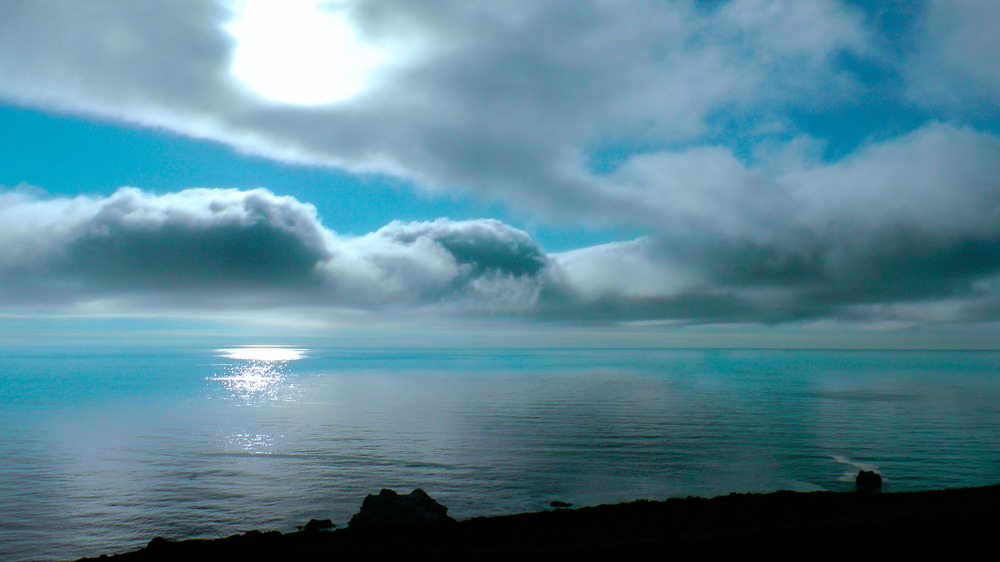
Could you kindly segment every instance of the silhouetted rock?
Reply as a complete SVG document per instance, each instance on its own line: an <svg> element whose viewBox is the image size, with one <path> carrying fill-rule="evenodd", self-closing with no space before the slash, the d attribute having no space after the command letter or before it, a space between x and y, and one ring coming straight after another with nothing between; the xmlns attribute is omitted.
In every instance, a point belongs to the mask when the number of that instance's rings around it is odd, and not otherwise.
<svg viewBox="0 0 1000 562"><path fill-rule="evenodd" d="M350 529L396 526L407 526L439 523L454 522L454 519L447 515L448 508L435 501L425 492L421 489L416 489L406 495L401 495L391 489L382 489L378 495L371 494L366 497L362 504L361 511L353 516L349 523Z"/></svg>
<svg viewBox="0 0 1000 562"><path fill-rule="evenodd" d="M882 485L882 477L877 473L872 471L860 470L856 478L856 488L858 492L868 493L872 493L881 491Z"/></svg>
<svg viewBox="0 0 1000 562"><path fill-rule="evenodd" d="M306 532L317 532L321 530L331 529L337 526L329 519L320 520L316 519L312 519L304 526L303 531Z"/></svg>
<svg viewBox="0 0 1000 562"><path fill-rule="evenodd" d="M825 555L858 558L858 540L837 540L841 537L864 537L864 552L869 558L901 559L936 551L976 552L994 548L996 521L1000 520L1000 485L975 488L871 494L848 492L776 492L768 494L734 494L707 499L694 497L656 501L640 500L629 503L471 519L444 525L380 527L359 531L348 529L311 533L248 532L218 539L152 540L145 549L87 561L153 562L183 560L341 560L419 556L432 560L560 556L564 558L596 553L623 559L662 557L667 552L681 559L760 555L780 559L801 558L821 545ZM387 496L401 497L389 490Z"/></svg>
<svg viewBox="0 0 1000 562"><path fill-rule="evenodd" d="M154 552L162 550L169 547L173 541L171 541L163 537L157 536L150 540L146 548L149 551Z"/></svg>
<svg viewBox="0 0 1000 562"><path fill-rule="evenodd" d="M573 507L571 503L555 500L557 501L551 501L550 506L556 508L568 508Z"/></svg>

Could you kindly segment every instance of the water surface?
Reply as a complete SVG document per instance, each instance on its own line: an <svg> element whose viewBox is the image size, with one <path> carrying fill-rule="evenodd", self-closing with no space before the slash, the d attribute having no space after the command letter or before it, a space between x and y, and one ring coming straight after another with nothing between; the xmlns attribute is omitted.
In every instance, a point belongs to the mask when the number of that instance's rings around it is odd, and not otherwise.
<svg viewBox="0 0 1000 562"><path fill-rule="evenodd" d="M2 349L0 365L0 559L64 559L138 548L155 535L176 538L221 536L253 528L289 531L316 516L345 524L365 496L383 487L424 488L457 518L543 509L556 499L582 505L646 498L777 490L849 490L858 468L877 469L891 491L1000 483L1000 352L762 351L621 349L371 349L207 346L178 348Z"/></svg>

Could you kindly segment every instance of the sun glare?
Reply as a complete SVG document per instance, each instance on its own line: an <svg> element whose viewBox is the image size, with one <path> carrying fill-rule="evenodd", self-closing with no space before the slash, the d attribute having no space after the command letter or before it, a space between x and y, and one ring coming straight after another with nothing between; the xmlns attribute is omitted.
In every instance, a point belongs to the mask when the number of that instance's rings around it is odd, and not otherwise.
<svg viewBox="0 0 1000 562"><path fill-rule="evenodd" d="M217 356L237 361L225 366L225 372L218 374L207 379L221 384L224 398L235 400L247 404L294 399L294 383L290 382L290 374L287 369L287 363L307 357L308 350L281 346L250 345L216 350Z"/></svg>
<svg viewBox="0 0 1000 562"><path fill-rule="evenodd" d="M305 357L307 350L303 349L293 348L278 346L243 346L234 348L219 349L218 352L221 357L232 359L248 361L275 362L282 362L298 360Z"/></svg>
<svg viewBox="0 0 1000 562"><path fill-rule="evenodd" d="M343 3L320 0L241 0L234 5L235 18L225 27L235 42L231 68L233 75L256 94L271 101L300 105L317 105L334 103L354 96L366 87L373 70L387 61L387 52L361 38L343 11Z"/></svg>

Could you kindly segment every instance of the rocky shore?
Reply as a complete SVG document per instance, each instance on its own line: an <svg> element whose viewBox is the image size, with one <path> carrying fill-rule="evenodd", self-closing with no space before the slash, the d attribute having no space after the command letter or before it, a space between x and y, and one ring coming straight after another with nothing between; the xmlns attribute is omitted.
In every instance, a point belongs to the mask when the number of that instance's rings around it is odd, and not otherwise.
<svg viewBox="0 0 1000 562"><path fill-rule="evenodd" d="M575 509L557 508L549 511L455 521L445 515L446 510L419 489L404 496L387 489L366 499L363 509L345 529L331 529L328 521L312 521L300 531L288 533L252 531L224 538L175 541L155 538L143 550L85 560L135 561L200 559L285 560L316 560L358 555L427 554L448 557L491 555L543 555L584 553L653 554L680 556L763 553L781 558L834 554L904 555L945 550L960 559L995 542L993 535L1000 518L1000 485L983 487L915 492L877 493L845 492L777 492L765 494L734 494L712 498L690 498L632 502ZM407 503L402 519L398 506Z"/></svg>

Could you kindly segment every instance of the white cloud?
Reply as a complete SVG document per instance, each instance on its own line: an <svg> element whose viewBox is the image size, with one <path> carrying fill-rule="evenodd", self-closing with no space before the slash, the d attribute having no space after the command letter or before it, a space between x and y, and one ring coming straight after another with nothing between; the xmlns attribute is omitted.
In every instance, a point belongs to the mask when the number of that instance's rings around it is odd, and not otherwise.
<svg viewBox="0 0 1000 562"><path fill-rule="evenodd" d="M1000 137L971 129L933 123L900 138L871 145L850 158L834 164L817 166L805 172L789 174L781 180L792 187L795 197L802 202L795 219L802 224L849 230L860 234L879 229L905 228L932 233L936 236L950 236L983 234L1000 230Z"/></svg>
<svg viewBox="0 0 1000 562"><path fill-rule="evenodd" d="M823 65L828 57L842 49L850 49L856 52L868 51L870 39L864 28L861 13L842 3L825 1L803 1L791 3L780 0L736 0L723 4L719 11L719 17L729 33L740 36L751 48L749 52L760 56L762 64L786 64L784 59L797 56L805 69Z"/></svg>
<svg viewBox="0 0 1000 562"><path fill-rule="evenodd" d="M719 114L734 112L741 119L771 119L775 106L840 97L852 91L851 80L831 63L833 53L866 48L861 18L841 5L817 0L796 2L794 9L778 9L779 3L739 0L712 11L686 1L659 3L579 2L508 2L504 6L443 0L415 3L381 0L347 3L348 18L369 41L398 52L363 93L336 105L312 107L281 106L255 99L229 71L235 47L224 28L233 15L221 5L198 1L169 2L13 0L0 9L0 97L174 129L182 133L214 139L269 156L401 175L435 189L461 189L503 199L509 204L581 219L601 216L621 204L614 191L584 165L594 148L625 141L652 144L690 141L715 130Z"/></svg>
<svg viewBox="0 0 1000 562"><path fill-rule="evenodd" d="M997 26L1000 21L1000 3L980 0L955 0L947 2L925 2L922 17L915 30L913 40L917 47L905 62L904 69L910 81L910 93L918 102L932 106L944 106L957 113L984 113L995 117L1000 106L1000 43L996 40Z"/></svg>
<svg viewBox="0 0 1000 562"><path fill-rule="evenodd" d="M698 282L698 277L691 273L674 269L657 255L654 244L647 237L631 241L611 243L553 255L563 272L565 285L572 288L581 298L592 299L611 294L617 294L635 297L654 297L679 293Z"/></svg>
<svg viewBox="0 0 1000 562"><path fill-rule="evenodd" d="M635 213L643 213L642 220L659 232L672 233L702 230L717 236L751 237L755 231L766 238L772 234L776 225L770 222L791 210L783 200L785 195L777 190L768 176L759 170L751 169L724 147L705 146L678 151L665 151L634 156L626 161L609 179L634 198Z"/></svg>

